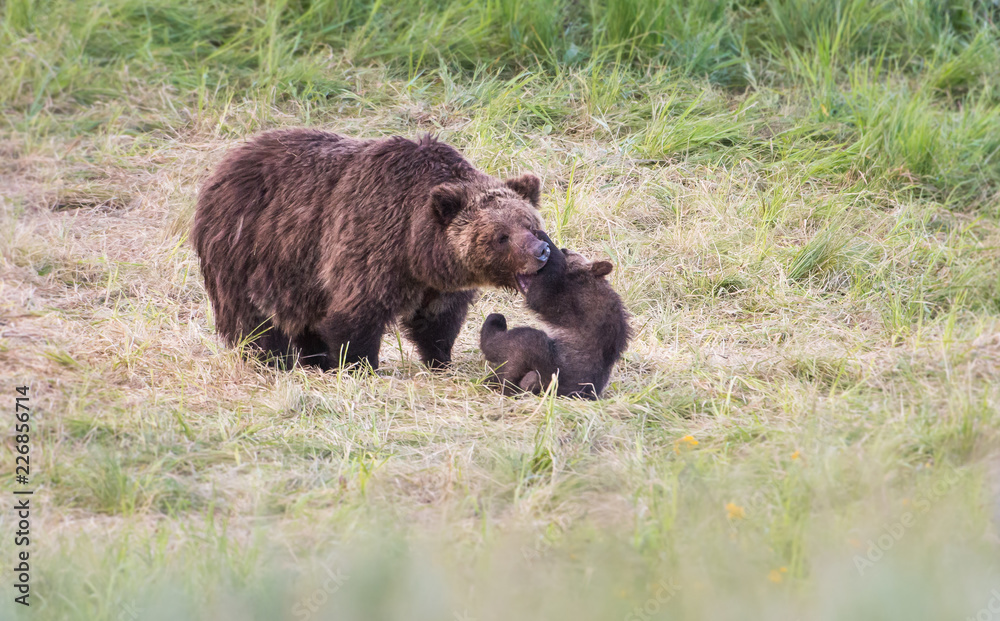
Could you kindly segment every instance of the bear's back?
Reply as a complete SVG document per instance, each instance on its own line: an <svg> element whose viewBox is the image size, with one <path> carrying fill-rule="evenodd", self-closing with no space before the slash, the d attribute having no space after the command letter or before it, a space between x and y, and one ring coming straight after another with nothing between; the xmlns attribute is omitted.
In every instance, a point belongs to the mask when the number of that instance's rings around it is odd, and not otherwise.
<svg viewBox="0 0 1000 621"><path fill-rule="evenodd" d="M256 315L270 317L289 334L296 334L335 307L348 307L375 294L391 306L412 293L400 288L398 280L407 276L411 214L425 205L432 188L441 182L478 180L483 176L457 150L428 136L416 142L399 137L370 140L359 140L315 129L285 129L265 132L228 152L200 191L191 239L202 261L207 290L212 298L227 307L252 308Z"/></svg>

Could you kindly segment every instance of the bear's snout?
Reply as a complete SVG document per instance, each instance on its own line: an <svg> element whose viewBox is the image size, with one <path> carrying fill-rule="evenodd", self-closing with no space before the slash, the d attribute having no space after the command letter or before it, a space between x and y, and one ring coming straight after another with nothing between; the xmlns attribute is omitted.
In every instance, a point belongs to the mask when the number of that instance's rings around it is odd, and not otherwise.
<svg viewBox="0 0 1000 621"><path fill-rule="evenodd" d="M542 268L548 260L551 254L551 248L548 242L538 238L539 237L532 236L532 238L527 249L530 256L537 262L536 271Z"/></svg>
<svg viewBox="0 0 1000 621"><path fill-rule="evenodd" d="M549 244L545 243L539 254L536 258L543 263L547 261L550 255L550 249Z"/></svg>

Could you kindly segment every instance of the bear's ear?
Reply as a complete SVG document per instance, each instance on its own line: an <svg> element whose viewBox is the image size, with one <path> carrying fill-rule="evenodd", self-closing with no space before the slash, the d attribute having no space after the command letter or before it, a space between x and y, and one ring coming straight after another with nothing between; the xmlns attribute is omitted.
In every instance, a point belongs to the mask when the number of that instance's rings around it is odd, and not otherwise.
<svg viewBox="0 0 1000 621"><path fill-rule="evenodd" d="M612 263L605 261L598 261L591 264L591 268L590 269L593 276L600 278L605 276L611 273L613 269Z"/></svg>
<svg viewBox="0 0 1000 621"><path fill-rule="evenodd" d="M516 193L536 207L538 206L540 195L540 180L535 176L531 174L525 174L519 177L506 180L505 184Z"/></svg>
<svg viewBox="0 0 1000 621"><path fill-rule="evenodd" d="M431 207L441 224L445 226L449 225L454 218L463 208L466 202L466 192L461 185L444 183L434 187L431 192Z"/></svg>

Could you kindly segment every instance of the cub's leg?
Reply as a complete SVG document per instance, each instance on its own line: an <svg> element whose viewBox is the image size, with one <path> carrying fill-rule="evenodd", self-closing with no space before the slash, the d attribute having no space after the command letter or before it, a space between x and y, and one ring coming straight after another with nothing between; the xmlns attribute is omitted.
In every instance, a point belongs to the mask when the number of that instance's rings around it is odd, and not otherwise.
<svg viewBox="0 0 1000 621"><path fill-rule="evenodd" d="M486 383L504 394L513 394L511 379L517 380L512 376L517 372L508 360L508 355L510 342L507 331L507 323L504 315L497 313L492 313L486 318L480 332L480 348L490 367L490 373Z"/></svg>
<svg viewBox="0 0 1000 621"><path fill-rule="evenodd" d="M508 330L505 317L499 314L492 314L487 317L481 330L480 347L491 368L492 375L491 383L499 385L503 393L508 395L523 392L540 393L556 371L555 356L553 342L543 331L526 327L520 327Z"/></svg>
<svg viewBox="0 0 1000 621"><path fill-rule="evenodd" d="M541 383L541 378L539 372L533 370L528 373L519 381L518 385L521 390L525 392L530 392L536 394L540 394L544 388Z"/></svg>

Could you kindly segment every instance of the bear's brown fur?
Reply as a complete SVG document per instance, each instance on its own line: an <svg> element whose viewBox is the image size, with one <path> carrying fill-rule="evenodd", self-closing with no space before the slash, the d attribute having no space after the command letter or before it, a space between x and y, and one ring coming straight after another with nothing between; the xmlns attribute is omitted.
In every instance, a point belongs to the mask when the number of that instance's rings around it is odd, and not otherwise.
<svg viewBox="0 0 1000 621"><path fill-rule="evenodd" d="M589 262L578 254L551 244L552 250L547 264L533 276L519 276L519 283L529 308L538 314L551 330L552 338L542 330L524 327L507 330L506 318L500 314L489 314L481 330L480 346L491 368L493 382L507 395L521 391L539 393L548 386L553 376L558 374L557 395L596 399L606 386L612 368L626 348L630 334L627 315L620 298L604 277L612 271L612 264L605 261ZM539 233L539 239L550 241L544 233Z"/></svg>
<svg viewBox="0 0 1000 621"><path fill-rule="evenodd" d="M398 137L376 140L358 140L308 128L266 132L230 151L204 185L199 196L192 236L215 315L217 330L231 345L250 340L268 358L285 364L293 358L325 368L365 361L376 369L381 338L387 324L398 320L426 364L436 367L450 362L451 350L478 286L517 288L517 275L533 274L547 260L549 248L533 234L543 226L538 212L539 180L530 174L504 182L477 170L453 148L429 136L417 142Z"/></svg>

